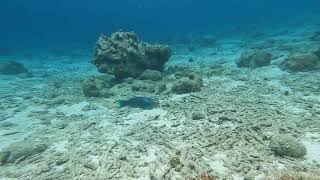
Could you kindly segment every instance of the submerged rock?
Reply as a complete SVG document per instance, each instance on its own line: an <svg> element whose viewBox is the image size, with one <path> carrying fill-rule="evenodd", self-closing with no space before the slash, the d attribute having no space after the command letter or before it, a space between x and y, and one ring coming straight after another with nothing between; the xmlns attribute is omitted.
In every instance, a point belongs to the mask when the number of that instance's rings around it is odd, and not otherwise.
<svg viewBox="0 0 320 180"><path fill-rule="evenodd" d="M300 142L293 137L288 135L277 135L273 137L272 137L269 144L270 149L274 152L274 154L282 157L286 156L296 158L300 158L306 155L307 151L305 146Z"/></svg>
<svg viewBox="0 0 320 180"><path fill-rule="evenodd" d="M146 92L152 93L155 92L156 88L154 84L149 81L136 80L132 83L131 88L133 91Z"/></svg>
<svg viewBox="0 0 320 180"><path fill-rule="evenodd" d="M8 152L0 152L0 166L6 165L5 164L7 161L9 157L10 153Z"/></svg>
<svg viewBox="0 0 320 180"><path fill-rule="evenodd" d="M171 50L168 46L162 45L151 45L147 43L143 42L139 40L137 35L133 32L116 32L109 38L103 35L101 35L97 43L93 60L93 64L97 66L99 72L104 73L108 73L114 75L118 79L123 79L129 77L139 77L144 71L148 69L160 71L163 71L164 65L169 59L171 55Z"/></svg>
<svg viewBox="0 0 320 180"><path fill-rule="evenodd" d="M285 70L293 72L305 71L316 70L319 63L319 57L316 55L314 54L308 53L306 54L294 54L289 56L286 60L281 63L280 67Z"/></svg>
<svg viewBox="0 0 320 180"><path fill-rule="evenodd" d="M5 122L1 122L0 125L0 129L3 128L4 129L9 128L16 125L17 124L7 121L3 121Z"/></svg>
<svg viewBox="0 0 320 180"><path fill-rule="evenodd" d="M108 89L111 85L109 80L107 78L103 77L100 77L93 76L89 77L82 82L82 87L84 95L88 97L108 97L112 95L112 93L108 91Z"/></svg>
<svg viewBox="0 0 320 180"><path fill-rule="evenodd" d="M320 174L318 173L315 174L311 171L306 171L306 172L295 170L282 169L278 171L280 172L276 172L265 178L262 179L273 180L319 180L320 178Z"/></svg>
<svg viewBox="0 0 320 180"><path fill-rule="evenodd" d="M152 70L148 70L144 71L140 77L141 80L147 80L158 81L162 79L162 75L160 71Z"/></svg>
<svg viewBox="0 0 320 180"><path fill-rule="evenodd" d="M205 118L205 114L197 112L196 112L192 114L191 118L194 120L200 120Z"/></svg>
<svg viewBox="0 0 320 180"><path fill-rule="evenodd" d="M214 36L210 35L207 35L203 36L198 39L198 44L199 42L200 47L212 47L214 46L216 42L216 38Z"/></svg>
<svg viewBox="0 0 320 180"><path fill-rule="evenodd" d="M256 68L270 65L271 59L272 59L272 55L269 53L265 51L261 50L256 50L254 51L246 51L242 53L238 61L236 62L238 67L243 67Z"/></svg>
<svg viewBox="0 0 320 180"><path fill-rule="evenodd" d="M187 93L196 92L200 91L203 85L203 82L201 78L197 77L184 77L180 79L173 83L171 90L174 93L179 94L183 94Z"/></svg>
<svg viewBox="0 0 320 180"><path fill-rule="evenodd" d="M43 152L48 148L47 144L43 143L44 142L30 141L20 141L22 142L17 142L4 149L0 152L0 164L5 165L3 164L10 163L15 163L18 161L22 161L32 156Z"/></svg>
<svg viewBox="0 0 320 180"><path fill-rule="evenodd" d="M48 103L48 105L54 105L52 106L64 104L66 102L66 98L65 97L61 95L62 96L58 96L51 99Z"/></svg>
<svg viewBox="0 0 320 180"><path fill-rule="evenodd" d="M15 74L28 73L28 71L24 66L24 65L18 62L14 61L7 61L3 62L0 62L0 73L3 74L10 75Z"/></svg>
<svg viewBox="0 0 320 180"><path fill-rule="evenodd" d="M165 82L162 82L158 83L156 90L157 93L161 93L167 90L167 86Z"/></svg>
<svg viewBox="0 0 320 180"><path fill-rule="evenodd" d="M313 34L310 38L311 41L320 41L320 31L317 31L313 33Z"/></svg>
<svg viewBox="0 0 320 180"><path fill-rule="evenodd" d="M181 161L179 156L177 155L175 155L171 157L170 156L169 163L172 168L174 168L181 164Z"/></svg>
<svg viewBox="0 0 320 180"><path fill-rule="evenodd" d="M320 57L320 48L317 49L317 50L313 52L316 56L318 56L319 59Z"/></svg>
<svg viewBox="0 0 320 180"><path fill-rule="evenodd" d="M125 106L134 107L132 108L148 109L152 109L158 106L158 105L152 98L148 97L136 97L126 100L121 100L117 101L119 104L120 108Z"/></svg>

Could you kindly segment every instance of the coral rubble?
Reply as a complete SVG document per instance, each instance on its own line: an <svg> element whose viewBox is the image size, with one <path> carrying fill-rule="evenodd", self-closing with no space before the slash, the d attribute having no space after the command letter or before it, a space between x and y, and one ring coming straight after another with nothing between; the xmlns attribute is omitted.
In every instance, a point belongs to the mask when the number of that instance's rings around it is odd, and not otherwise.
<svg viewBox="0 0 320 180"><path fill-rule="evenodd" d="M135 108L145 109L149 109L149 110L154 108L158 106L156 102L152 98L148 97L136 97L126 100L122 100L116 101L119 103L120 107L124 107L127 106Z"/></svg>
<svg viewBox="0 0 320 180"><path fill-rule="evenodd" d="M285 171L283 172L278 172L272 175L267 177L266 180L315 180L320 179L320 176L311 172L305 172L289 171Z"/></svg>

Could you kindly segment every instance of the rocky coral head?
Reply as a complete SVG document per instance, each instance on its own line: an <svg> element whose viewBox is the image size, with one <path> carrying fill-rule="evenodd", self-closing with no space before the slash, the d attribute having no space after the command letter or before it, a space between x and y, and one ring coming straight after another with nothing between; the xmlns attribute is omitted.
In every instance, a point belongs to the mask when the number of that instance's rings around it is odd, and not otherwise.
<svg viewBox="0 0 320 180"><path fill-rule="evenodd" d="M303 143L302 143L296 139L292 136L288 135L275 135L275 136L271 138L269 145L270 150L274 152L275 155L283 157L287 156L288 157L297 158L301 158L306 155L307 151L307 150Z"/></svg>
<svg viewBox="0 0 320 180"><path fill-rule="evenodd" d="M129 32L117 31L119 32L116 32L111 35L111 39L117 40L120 41L129 41L138 42L139 40L137 34L134 32L133 31Z"/></svg>
<svg viewBox="0 0 320 180"><path fill-rule="evenodd" d="M238 61L236 62L238 67L243 67L256 68L269 65L271 61L273 55L268 52L261 50L254 50L252 51L244 51L241 55Z"/></svg>
<svg viewBox="0 0 320 180"><path fill-rule="evenodd" d="M136 33L132 32L117 32L108 37L102 34L99 38L96 44L96 47L92 63L97 67L99 72L104 73L115 75L115 77L119 79L123 79L129 77L135 78L141 75L144 71L148 69L160 71L163 71L164 65L169 59L171 55L171 50L168 46L164 45L153 45L140 41Z"/></svg>
<svg viewBox="0 0 320 180"><path fill-rule="evenodd" d="M297 53L289 55L289 57L282 62L280 66L281 68L290 72L300 72L309 71L317 69L319 69L319 58L316 54L312 53Z"/></svg>

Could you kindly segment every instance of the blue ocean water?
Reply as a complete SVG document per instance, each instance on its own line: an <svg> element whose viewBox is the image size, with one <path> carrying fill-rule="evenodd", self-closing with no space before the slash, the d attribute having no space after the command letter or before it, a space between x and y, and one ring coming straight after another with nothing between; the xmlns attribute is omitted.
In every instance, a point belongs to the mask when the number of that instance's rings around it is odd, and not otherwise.
<svg viewBox="0 0 320 180"><path fill-rule="evenodd" d="M277 23L285 23L300 16L305 16L315 13L319 13L319 2L316 0L308 0L303 2L296 0L292 1L286 0L281 1L271 0L249 0L243 1L237 0L219 1L205 0L197 1L193 0L175 1L164 0L160 1L140 0L129 0L125 1L109 0L81 1L71 0L66 2L62 0L49 1L29 0L31 1L9 0L4 0L0 2L0 19L1 23L0 34L1 46L16 46L20 47L31 46L45 46L50 44L69 45L75 42L93 42L100 33L108 34L120 29L135 31L146 40L166 40L184 36L186 34L192 34L212 32L228 32L238 26L249 26L253 24L262 25L271 25Z"/></svg>
<svg viewBox="0 0 320 180"><path fill-rule="evenodd" d="M320 180L320 8L320 0L182 0L27 0L0 0L0 179L89 179L125 179L167 180L171 179L206 180L230 179Z"/></svg>

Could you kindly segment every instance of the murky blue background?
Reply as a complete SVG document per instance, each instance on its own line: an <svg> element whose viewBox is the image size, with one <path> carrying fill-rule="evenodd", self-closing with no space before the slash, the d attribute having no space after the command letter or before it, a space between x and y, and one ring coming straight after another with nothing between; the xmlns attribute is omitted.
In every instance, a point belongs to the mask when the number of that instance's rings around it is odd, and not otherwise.
<svg viewBox="0 0 320 180"><path fill-rule="evenodd" d="M316 0L242 0L217 1L213 0L122 0L40 0L0 0L0 47L11 47L68 46L72 44L93 43L101 32L107 34L120 29L136 31L143 39L150 40L159 40L164 41L182 37L191 34L198 34L211 32L216 33L237 33L234 29L241 27L249 27L253 25L269 25L288 22L296 17L308 15L314 13L319 13L320 1Z"/></svg>

